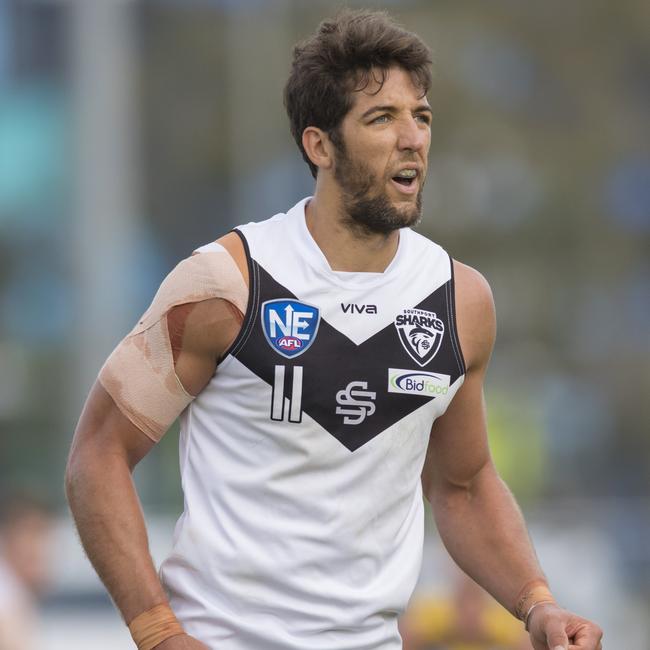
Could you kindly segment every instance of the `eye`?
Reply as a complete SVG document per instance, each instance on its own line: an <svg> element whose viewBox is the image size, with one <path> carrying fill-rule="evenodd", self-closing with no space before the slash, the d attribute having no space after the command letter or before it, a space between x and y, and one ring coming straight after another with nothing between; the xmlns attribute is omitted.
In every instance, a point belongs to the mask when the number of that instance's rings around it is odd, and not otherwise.
<svg viewBox="0 0 650 650"><path fill-rule="evenodd" d="M382 124L386 123L390 120L390 116L388 114L384 114L377 117L372 120L371 121L372 124Z"/></svg>
<svg viewBox="0 0 650 650"><path fill-rule="evenodd" d="M420 113L422 114L417 114L414 116L416 120L424 123L428 125L432 124L431 123L431 115L428 113Z"/></svg>

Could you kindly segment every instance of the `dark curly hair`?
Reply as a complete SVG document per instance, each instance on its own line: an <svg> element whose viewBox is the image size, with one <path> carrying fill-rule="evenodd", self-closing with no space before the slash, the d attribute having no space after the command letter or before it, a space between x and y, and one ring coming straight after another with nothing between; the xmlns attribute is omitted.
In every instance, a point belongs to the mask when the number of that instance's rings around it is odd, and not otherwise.
<svg viewBox="0 0 650 650"><path fill-rule="evenodd" d="M389 67L398 66L410 73L416 86L421 89L423 97L431 86L431 51L417 35L402 28L385 11L343 10L333 18L322 22L315 34L295 45L290 75L284 90L284 103L289 117L291 132L315 179L318 170L308 157L302 145L302 134L307 126L314 126L326 131L336 146L341 147L342 141L338 130L343 119L352 106L354 92L363 90L374 78L382 87Z"/></svg>

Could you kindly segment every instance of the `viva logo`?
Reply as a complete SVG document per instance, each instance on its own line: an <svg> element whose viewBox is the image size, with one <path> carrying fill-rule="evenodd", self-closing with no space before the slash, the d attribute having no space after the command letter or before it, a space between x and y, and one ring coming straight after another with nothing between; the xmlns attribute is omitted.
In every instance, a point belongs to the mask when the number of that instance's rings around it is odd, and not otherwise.
<svg viewBox="0 0 650 650"><path fill-rule="evenodd" d="M340 303L341 308L344 313L359 314L365 313L370 314L377 314L377 306L373 304L363 304L359 305L354 303L345 304L347 303Z"/></svg>

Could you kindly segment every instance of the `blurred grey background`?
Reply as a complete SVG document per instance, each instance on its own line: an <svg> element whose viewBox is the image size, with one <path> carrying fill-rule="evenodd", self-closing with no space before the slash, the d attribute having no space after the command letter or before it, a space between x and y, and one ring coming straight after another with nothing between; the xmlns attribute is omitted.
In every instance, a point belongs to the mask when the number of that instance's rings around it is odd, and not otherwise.
<svg viewBox="0 0 650 650"><path fill-rule="evenodd" d="M523 506L549 578L564 603L603 624L608 648L650 650L647 614L650 596L650 4L641 0L492 0L349 2L348 6L386 8L434 49L435 82L429 96L435 116L422 232L446 247L454 257L481 270L493 287L498 313L498 339L487 384L491 440L498 466ZM42 649L83 648L92 632L94 649L129 647L128 638L76 542L64 502L62 479L67 450L83 400L103 360L145 309L161 280L179 260L240 222L257 221L284 210L311 191L311 177L291 139L281 97L293 45L342 4L323 0L0 0L0 491L28 490L46 497L59 514L53 559L53 582L43 607ZM174 428L136 472L158 560L169 547L173 522L181 508ZM444 589L444 557L431 524L421 589Z"/></svg>

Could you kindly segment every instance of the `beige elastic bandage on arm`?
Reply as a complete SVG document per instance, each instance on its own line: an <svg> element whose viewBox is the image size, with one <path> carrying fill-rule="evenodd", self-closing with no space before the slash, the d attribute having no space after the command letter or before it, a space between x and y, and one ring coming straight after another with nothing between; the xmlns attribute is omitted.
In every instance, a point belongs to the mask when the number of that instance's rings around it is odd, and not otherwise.
<svg viewBox="0 0 650 650"><path fill-rule="evenodd" d="M120 343L109 357L99 373L99 381L125 416L156 443L178 416L194 398L186 391L176 373L172 348L166 318L170 310L176 306L218 298L224 300L224 320L234 318L232 304L240 315L245 313L248 296L246 283L235 261L223 247L216 242L203 247L195 254L179 263L162 283L149 308L135 327Z"/></svg>

